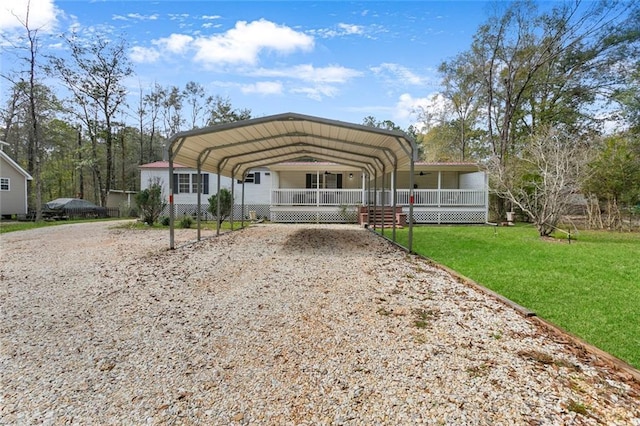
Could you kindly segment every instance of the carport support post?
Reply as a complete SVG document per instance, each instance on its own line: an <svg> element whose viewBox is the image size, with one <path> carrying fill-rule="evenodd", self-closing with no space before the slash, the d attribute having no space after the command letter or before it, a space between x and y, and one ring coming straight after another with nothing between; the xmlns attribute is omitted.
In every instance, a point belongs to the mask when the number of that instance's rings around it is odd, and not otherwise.
<svg viewBox="0 0 640 426"><path fill-rule="evenodd" d="M197 171L197 213L196 211L197 217L197 241L201 241L201 203L202 181L201 164L198 160Z"/></svg>
<svg viewBox="0 0 640 426"><path fill-rule="evenodd" d="M386 190L385 183L386 169L387 168L383 167L381 179L381 185L382 189L381 194L381 204L382 208L381 213L381 235L384 236L385 220L385 215L384 211L385 207L385 188Z"/></svg>
<svg viewBox="0 0 640 426"><path fill-rule="evenodd" d="M397 217L396 213L397 199L397 162L394 166L393 173L391 177L392 183L392 193L393 201L392 206L393 212L392 240L396 243L396 237Z"/></svg>
<svg viewBox="0 0 640 426"><path fill-rule="evenodd" d="M367 201L366 199L367 205L367 226L369 226L371 221L371 202L372 198L371 189L371 173L372 172L368 171L366 179L366 187Z"/></svg>
<svg viewBox="0 0 640 426"><path fill-rule="evenodd" d="M245 208L245 188L244 177L243 175L242 184L242 191L241 210L241 227L244 228L244 220L245 214L244 216Z"/></svg>
<svg viewBox="0 0 640 426"><path fill-rule="evenodd" d="M220 233L221 219L221 198L220 193L221 183L220 170L218 166L217 173L217 216L216 220L217 224L216 229L216 234L218 237Z"/></svg>
<svg viewBox="0 0 640 426"><path fill-rule="evenodd" d="M231 191L232 203L230 215L230 225L232 232L233 230L233 225L235 205L235 193L234 188L235 190L235 185L232 177L231 182Z"/></svg>
<svg viewBox="0 0 640 426"><path fill-rule="evenodd" d="M375 169L374 172L374 178L373 199L373 229L376 230L376 226L375 215L377 214L376 210L377 206L377 169Z"/></svg>
<svg viewBox="0 0 640 426"><path fill-rule="evenodd" d="M412 251L413 229L413 216L414 194L414 163L416 152L412 150L410 165L409 191L409 220L408 243L408 249L411 254Z"/></svg>
<svg viewBox="0 0 640 426"><path fill-rule="evenodd" d="M172 150L170 145L168 151L169 173L169 217L170 249L175 249L174 228L174 201L173 197L174 191L174 182L173 175L174 169L173 165Z"/></svg>

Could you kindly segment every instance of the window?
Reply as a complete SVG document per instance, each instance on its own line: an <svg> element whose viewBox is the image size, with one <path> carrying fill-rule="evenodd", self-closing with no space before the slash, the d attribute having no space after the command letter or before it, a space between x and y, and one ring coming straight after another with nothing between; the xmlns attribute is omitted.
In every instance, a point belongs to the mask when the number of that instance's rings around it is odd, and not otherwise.
<svg viewBox="0 0 640 426"><path fill-rule="evenodd" d="M190 175L188 174L178 174L178 193L189 193L190 191Z"/></svg>
<svg viewBox="0 0 640 426"><path fill-rule="evenodd" d="M197 193L198 189L198 174L181 173L179 174L174 174L174 180L173 178L174 188L174 193ZM209 194L209 174L205 173L201 174L202 178L202 194Z"/></svg>
<svg viewBox="0 0 640 426"><path fill-rule="evenodd" d="M209 192L209 175L205 173L203 173L202 175L201 173L202 181L202 193L204 194L208 194ZM197 173L191 175L192 188L192 193L197 193L198 191L198 174Z"/></svg>
<svg viewBox="0 0 640 426"><path fill-rule="evenodd" d="M10 189L10 178L0 178L0 191L9 191Z"/></svg>
<svg viewBox="0 0 640 426"><path fill-rule="evenodd" d="M247 173L246 177L245 178L244 183L247 183L260 184L260 172L256 172L252 173ZM241 184L243 180L238 180L237 183Z"/></svg>
<svg viewBox="0 0 640 426"><path fill-rule="evenodd" d="M323 189L342 189L342 174L338 173L337 174L324 172L324 173L319 175L312 173L306 174L306 189L314 189L318 188Z"/></svg>

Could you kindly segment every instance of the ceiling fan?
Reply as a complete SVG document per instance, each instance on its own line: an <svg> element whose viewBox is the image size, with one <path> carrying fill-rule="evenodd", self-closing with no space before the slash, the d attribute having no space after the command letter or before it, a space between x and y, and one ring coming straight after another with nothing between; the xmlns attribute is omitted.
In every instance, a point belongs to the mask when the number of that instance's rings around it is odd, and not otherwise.
<svg viewBox="0 0 640 426"><path fill-rule="evenodd" d="M421 171L419 173L415 173L416 176L422 176L431 174L431 172L427 172Z"/></svg>

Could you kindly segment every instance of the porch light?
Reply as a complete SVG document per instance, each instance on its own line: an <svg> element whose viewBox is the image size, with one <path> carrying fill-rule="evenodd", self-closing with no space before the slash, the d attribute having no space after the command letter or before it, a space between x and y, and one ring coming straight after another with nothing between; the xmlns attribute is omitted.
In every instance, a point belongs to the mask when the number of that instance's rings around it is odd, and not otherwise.
<svg viewBox="0 0 640 426"><path fill-rule="evenodd" d="M348 177L350 178L348 179L353 179L353 173L349 173Z"/></svg>

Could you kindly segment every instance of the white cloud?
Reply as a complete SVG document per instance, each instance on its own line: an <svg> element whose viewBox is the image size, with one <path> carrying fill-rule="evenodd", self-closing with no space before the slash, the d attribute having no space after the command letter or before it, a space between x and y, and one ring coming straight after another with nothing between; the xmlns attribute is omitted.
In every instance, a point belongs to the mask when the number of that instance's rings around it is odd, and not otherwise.
<svg viewBox="0 0 640 426"><path fill-rule="evenodd" d="M312 87L295 88L290 91L293 93L301 93L314 100L320 101L324 97L334 97L338 93L338 89L336 87L329 85L324 85L320 84Z"/></svg>
<svg viewBox="0 0 640 426"><path fill-rule="evenodd" d="M360 76L363 74L356 70L339 66L330 66L317 68L309 64L305 64L286 68L272 69L261 68L249 74L252 76L257 77L285 78L291 80L299 80L308 85L301 87L295 87L289 90L292 93L302 94L314 100L320 100L325 97L335 97L339 92L337 85L346 83L352 79Z"/></svg>
<svg viewBox="0 0 640 426"><path fill-rule="evenodd" d="M280 53L289 53L299 50L311 50L315 44L312 37L285 26L275 24L266 20L262 19L254 22L238 21L235 27L222 34L199 38L193 42L197 50L195 59L206 64L257 64L259 55L264 51L272 51Z"/></svg>
<svg viewBox="0 0 640 426"><path fill-rule="evenodd" d="M338 26L343 32L345 34L363 34L364 31L362 26L351 24L339 23Z"/></svg>
<svg viewBox="0 0 640 426"><path fill-rule="evenodd" d="M393 115L395 120L407 122L411 122L415 126L421 129L433 125L441 120L446 113L446 101L442 95L438 93L433 93L425 97L421 97L415 98L407 93L403 93L399 98L395 106Z"/></svg>
<svg viewBox="0 0 640 426"><path fill-rule="evenodd" d="M134 20L139 21L156 20L160 17L159 16L158 14L146 15L142 15L138 13L128 13L130 14L122 15L113 15L112 18L114 20L121 20L125 21Z"/></svg>
<svg viewBox="0 0 640 426"><path fill-rule="evenodd" d="M384 63L376 67L372 67L371 70L377 75L379 75L390 81L396 81L405 85L423 85L427 83L427 79L416 74L402 65L390 63Z"/></svg>
<svg viewBox="0 0 640 426"><path fill-rule="evenodd" d="M156 49L152 48L148 48L137 46L135 46L130 49L130 57L133 62L140 63L151 63L156 61L160 58L160 53Z"/></svg>
<svg viewBox="0 0 640 426"><path fill-rule="evenodd" d="M266 77L283 77L302 80L317 83L344 83L353 78L361 76L363 74L356 70L339 66L330 66L317 68L310 64L305 64L287 68L273 69L260 69L251 74Z"/></svg>
<svg viewBox="0 0 640 426"><path fill-rule="evenodd" d="M159 39L152 41L153 44L158 46L162 49L174 54L182 54L188 49L194 38L188 35L180 34L172 34L168 37Z"/></svg>
<svg viewBox="0 0 640 426"><path fill-rule="evenodd" d="M54 4L53 0L31 0L28 2L24 0L3 0L0 6L0 31L22 28L27 19L27 7L29 4L29 11L28 24L30 29L37 29L44 32L50 32L54 30L58 24L57 18L61 13Z"/></svg>
<svg viewBox="0 0 640 426"><path fill-rule="evenodd" d="M334 28L322 28L309 31L310 34L314 34L322 38L332 38L348 36L357 35L372 39L376 34L387 31L384 28L378 25L372 25L366 26L344 23L338 23Z"/></svg>
<svg viewBox="0 0 640 426"><path fill-rule="evenodd" d="M203 15L201 18L205 20L214 20L219 19L222 17L219 15Z"/></svg>
<svg viewBox="0 0 640 426"><path fill-rule="evenodd" d="M241 86L241 91L246 94L255 93L265 95L277 95L282 94L283 90L283 86L281 82L257 82L257 83L246 85Z"/></svg>

